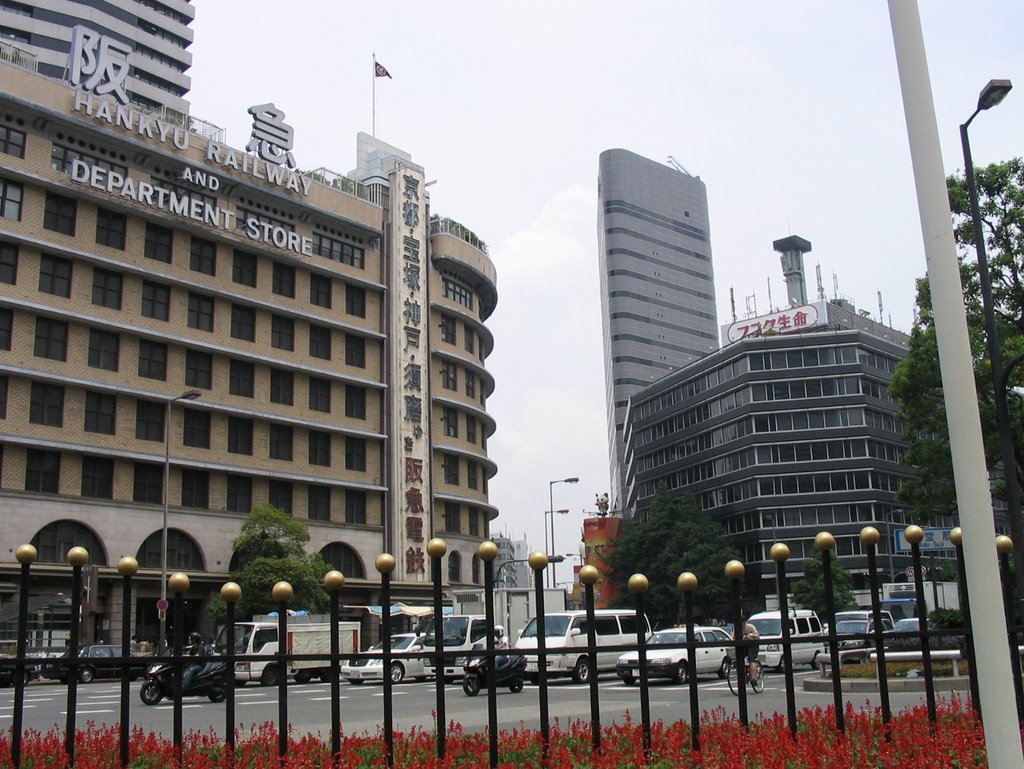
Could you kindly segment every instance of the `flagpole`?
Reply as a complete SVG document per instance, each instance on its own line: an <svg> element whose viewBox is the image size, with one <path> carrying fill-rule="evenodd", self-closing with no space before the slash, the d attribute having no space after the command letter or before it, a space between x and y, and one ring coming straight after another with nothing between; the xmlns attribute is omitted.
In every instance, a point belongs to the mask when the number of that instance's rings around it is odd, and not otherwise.
<svg viewBox="0 0 1024 769"><path fill-rule="evenodd" d="M376 63L375 52L373 52L373 66L371 71L372 83L372 127L371 134L375 139L375 86L377 77L376 74Z"/></svg>

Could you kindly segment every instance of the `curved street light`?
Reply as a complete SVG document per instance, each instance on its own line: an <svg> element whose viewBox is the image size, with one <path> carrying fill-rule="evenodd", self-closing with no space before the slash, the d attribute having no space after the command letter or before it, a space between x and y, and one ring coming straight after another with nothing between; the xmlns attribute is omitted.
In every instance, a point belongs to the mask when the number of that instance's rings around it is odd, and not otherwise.
<svg viewBox="0 0 1024 769"><path fill-rule="evenodd" d="M545 532L545 552L549 555L555 551L554 540L554 515L556 512L560 514L567 514L569 510L563 510L555 511L553 503L553 485L560 483L575 484L579 482L579 477L568 477L568 478L553 480L549 481L549 507L546 515L551 516L550 525L550 540L548 537L548 532L546 527ZM555 566L552 565L549 577L549 586L554 588L555 582Z"/></svg>

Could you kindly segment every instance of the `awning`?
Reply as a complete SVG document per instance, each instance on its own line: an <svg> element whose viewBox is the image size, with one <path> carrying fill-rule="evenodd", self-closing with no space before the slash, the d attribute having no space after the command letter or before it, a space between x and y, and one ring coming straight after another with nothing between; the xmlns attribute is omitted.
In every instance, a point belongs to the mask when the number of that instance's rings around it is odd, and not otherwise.
<svg viewBox="0 0 1024 769"><path fill-rule="evenodd" d="M429 606L414 606L400 602L390 605L390 616L407 616L420 618L433 615L433 607ZM380 605L365 605L363 606L347 606L344 608L351 609L362 608L377 616L383 616L383 607ZM443 607L443 614L447 615L453 613L453 607Z"/></svg>

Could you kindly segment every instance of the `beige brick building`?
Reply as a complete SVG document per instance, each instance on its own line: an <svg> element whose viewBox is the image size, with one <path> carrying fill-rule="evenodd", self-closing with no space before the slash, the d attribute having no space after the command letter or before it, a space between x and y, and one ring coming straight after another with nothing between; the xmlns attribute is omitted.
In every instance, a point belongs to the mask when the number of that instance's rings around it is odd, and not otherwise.
<svg viewBox="0 0 1024 769"><path fill-rule="evenodd" d="M29 541L39 549L33 593L67 589L65 556L70 545L86 545L94 570L86 637L110 636L119 625L117 559L128 554L140 560L135 620L141 638L156 636L165 497L164 473L167 468L168 568L190 574L189 622L209 631L203 606L232 570L232 541L252 506L271 503L308 522L312 547L347 576L346 604L377 603L375 556L391 551L398 561L393 590L395 600L428 601L430 566L424 550L431 535L449 542L443 577L452 586L483 584L475 551L496 511L488 502L487 481L497 471L485 448L495 426L485 407L495 384L484 366L494 342L484 323L496 305L496 275L483 243L455 221L431 215L423 170L397 149L360 134L358 169L345 177L324 169L302 173L233 146L194 118L186 129L0 61L0 499L4 544L0 572L15 573L14 548ZM9 605L13 585L0 574L0 598Z"/></svg>

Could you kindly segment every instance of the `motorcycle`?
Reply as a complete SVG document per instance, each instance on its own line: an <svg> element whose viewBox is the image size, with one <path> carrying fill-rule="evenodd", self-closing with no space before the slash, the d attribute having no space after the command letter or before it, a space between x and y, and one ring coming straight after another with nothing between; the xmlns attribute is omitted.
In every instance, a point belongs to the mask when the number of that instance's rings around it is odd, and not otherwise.
<svg viewBox="0 0 1024 769"><path fill-rule="evenodd" d="M525 681L526 659L523 655L511 653L512 650L506 650L506 658L495 671L495 686L507 686L512 693L519 693L524 687ZM465 674L462 685L465 694L469 696L476 696L482 688L487 686L487 674L489 661L486 656L478 655L468 657L463 667ZM485 648L482 643L478 643L473 646L473 652L480 652Z"/></svg>
<svg viewBox="0 0 1024 769"><path fill-rule="evenodd" d="M182 690L182 696L206 696L213 702L223 702L227 695L227 678L228 674L226 662L218 660L209 660L192 678L188 687ZM151 665L148 669L140 693L141 701L147 705L155 705L165 698L174 698L175 665L169 660ZM188 664L187 659L181 670Z"/></svg>

